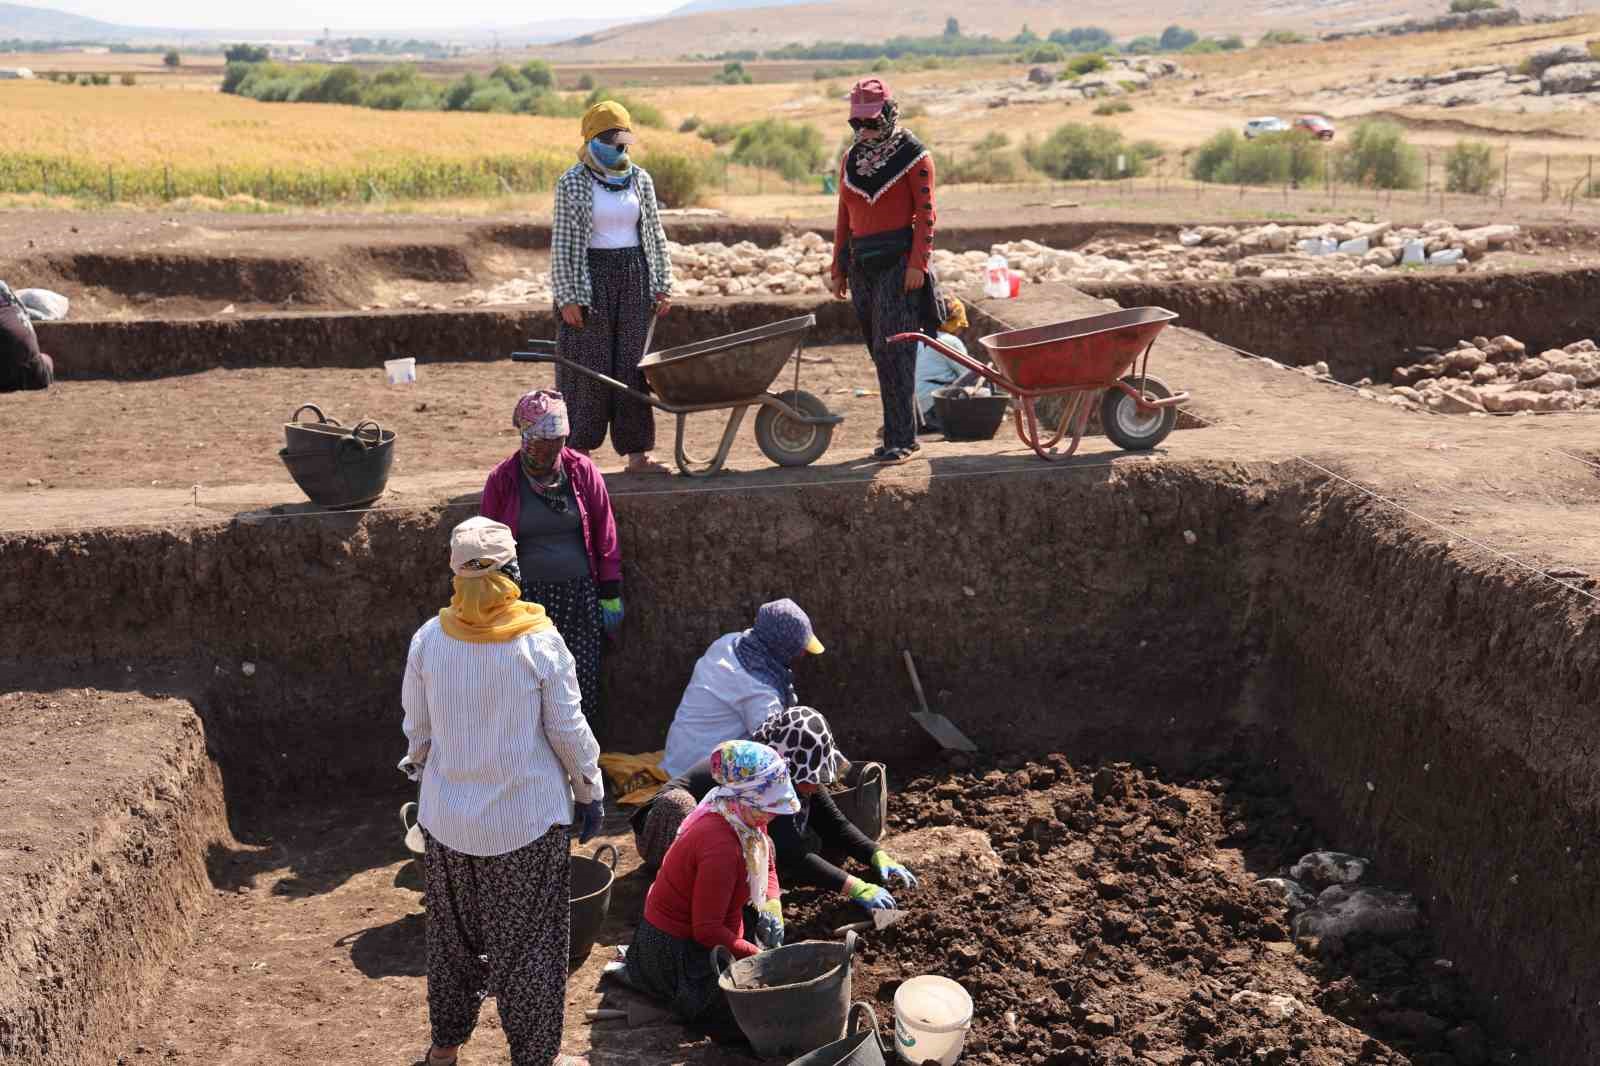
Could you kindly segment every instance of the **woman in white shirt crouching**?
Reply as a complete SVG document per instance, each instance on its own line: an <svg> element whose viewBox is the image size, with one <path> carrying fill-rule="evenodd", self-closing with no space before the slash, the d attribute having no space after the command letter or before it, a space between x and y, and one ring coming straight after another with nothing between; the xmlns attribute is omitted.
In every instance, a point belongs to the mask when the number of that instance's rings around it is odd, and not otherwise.
<svg viewBox="0 0 1600 1066"><path fill-rule="evenodd" d="M725 635L713 643L699 660L670 726L661 769L674 778L708 757L712 750L727 740L747 739L775 712L798 704L791 666L809 654L821 654L825 649L814 633L809 616L791 599L782 599L762 605L750 630Z"/></svg>
<svg viewBox="0 0 1600 1066"><path fill-rule="evenodd" d="M574 659L540 605L521 601L513 534L501 523L477 516L456 527L451 537L452 603L419 629L411 641L402 692L408 752L399 767L421 783L418 821L425 839L430 1066L451 1066L475 1028L483 989L495 996L514 1066L584 1066L584 1060L560 1055L569 941L569 829L577 802L583 843L599 832L603 816L603 785L597 762L600 750L582 712Z"/></svg>

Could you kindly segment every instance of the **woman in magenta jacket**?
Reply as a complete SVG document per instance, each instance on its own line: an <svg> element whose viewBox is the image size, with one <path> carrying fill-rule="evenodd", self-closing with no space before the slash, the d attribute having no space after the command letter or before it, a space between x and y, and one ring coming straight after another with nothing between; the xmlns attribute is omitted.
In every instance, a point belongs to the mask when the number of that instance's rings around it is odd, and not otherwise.
<svg viewBox="0 0 1600 1066"><path fill-rule="evenodd" d="M558 391L536 390L521 397L514 411L513 423L522 435L520 449L492 470L483 489L480 513L511 528L515 536L524 599L542 604L575 658L584 711L592 726L598 722L600 658L606 636L616 637L623 619L621 558L613 512L603 477L591 459L566 446L569 425L565 400Z"/></svg>

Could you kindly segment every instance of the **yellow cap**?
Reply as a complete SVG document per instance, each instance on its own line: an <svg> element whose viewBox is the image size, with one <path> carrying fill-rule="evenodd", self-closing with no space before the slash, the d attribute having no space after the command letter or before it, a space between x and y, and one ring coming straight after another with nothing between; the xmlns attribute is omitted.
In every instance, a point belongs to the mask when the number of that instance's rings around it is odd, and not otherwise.
<svg viewBox="0 0 1600 1066"><path fill-rule="evenodd" d="M625 107L619 103L607 100L597 103L586 112L582 120L582 136L585 143L610 130L630 131L626 137L618 137L622 143L633 143L631 117Z"/></svg>
<svg viewBox="0 0 1600 1066"><path fill-rule="evenodd" d="M824 653L825 649L823 645L813 633L807 642L805 650L810 654L817 655Z"/></svg>

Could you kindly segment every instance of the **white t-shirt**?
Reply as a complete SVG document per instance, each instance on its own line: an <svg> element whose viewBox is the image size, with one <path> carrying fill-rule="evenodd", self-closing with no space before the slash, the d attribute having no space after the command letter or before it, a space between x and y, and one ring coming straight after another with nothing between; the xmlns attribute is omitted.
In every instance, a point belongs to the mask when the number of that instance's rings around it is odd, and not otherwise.
<svg viewBox="0 0 1600 1066"><path fill-rule="evenodd" d="M636 247L640 244L638 229L641 211L636 185L631 182L624 190L609 190L598 181L592 181L593 217L590 247L594 249L616 249Z"/></svg>
<svg viewBox="0 0 1600 1066"><path fill-rule="evenodd" d="M669 730L661 768L674 778L709 756L718 745L729 740L748 738L773 713L783 708L775 689L746 672L735 655L734 644L741 634L735 633L718 638L698 661Z"/></svg>

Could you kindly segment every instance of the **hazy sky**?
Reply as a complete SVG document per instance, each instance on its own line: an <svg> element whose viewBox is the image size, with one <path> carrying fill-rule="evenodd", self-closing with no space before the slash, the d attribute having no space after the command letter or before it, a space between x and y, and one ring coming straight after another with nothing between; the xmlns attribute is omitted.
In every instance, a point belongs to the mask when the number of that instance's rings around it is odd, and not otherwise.
<svg viewBox="0 0 1600 1066"><path fill-rule="evenodd" d="M283 28L384 29L518 25L530 22L581 17L621 18L658 14L681 5L684 0L610 0L598 5L539 0L520 3L489 0L457 0L445 5L433 0L339 0L337 4L321 0L274 0L270 2L217 2L213 0L146 0L132 7L124 0L21 0L25 6L50 8L116 23L169 27L268 29Z"/></svg>

